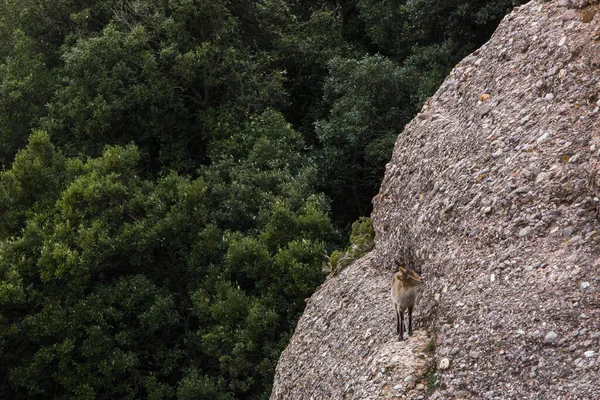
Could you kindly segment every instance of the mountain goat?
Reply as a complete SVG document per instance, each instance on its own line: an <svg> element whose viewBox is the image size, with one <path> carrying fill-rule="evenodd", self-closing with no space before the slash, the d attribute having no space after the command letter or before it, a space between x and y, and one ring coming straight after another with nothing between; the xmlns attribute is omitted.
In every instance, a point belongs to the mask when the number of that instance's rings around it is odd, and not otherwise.
<svg viewBox="0 0 600 400"><path fill-rule="evenodd" d="M421 277L410 269L398 265L398 272L394 274L391 287L391 295L395 310L396 318L397 332L399 336L399 340L403 341L404 323L404 312L408 309L408 327L407 332L409 336L412 335L412 314L415 301L421 281Z"/></svg>

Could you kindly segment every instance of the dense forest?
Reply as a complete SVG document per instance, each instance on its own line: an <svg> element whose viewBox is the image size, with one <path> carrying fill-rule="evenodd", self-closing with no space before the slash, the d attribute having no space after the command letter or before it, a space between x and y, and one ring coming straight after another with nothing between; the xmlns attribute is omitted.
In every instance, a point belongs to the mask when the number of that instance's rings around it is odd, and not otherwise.
<svg viewBox="0 0 600 400"><path fill-rule="evenodd" d="M309 297L327 275L328 253L346 246L351 223L368 214L396 137L457 61L486 41L504 14L520 0L260 0L5 0L0 3L0 325L0 399L263 399L269 396L275 366Z"/></svg>

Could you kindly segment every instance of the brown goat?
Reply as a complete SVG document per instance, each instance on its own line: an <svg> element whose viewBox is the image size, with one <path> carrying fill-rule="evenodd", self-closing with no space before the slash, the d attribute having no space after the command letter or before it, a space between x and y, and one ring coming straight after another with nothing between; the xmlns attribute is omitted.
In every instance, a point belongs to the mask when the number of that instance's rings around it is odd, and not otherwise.
<svg viewBox="0 0 600 400"><path fill-rule="evenodd" d="M404 321L404 312L408 309L408 336L412 335L412 314L415 301L421 281L421 277L413 271L398 265L398 272L394 274L391 287L391 295L396 314L396 318L397 332L399 336L399 340L403 341Z"/></svg>

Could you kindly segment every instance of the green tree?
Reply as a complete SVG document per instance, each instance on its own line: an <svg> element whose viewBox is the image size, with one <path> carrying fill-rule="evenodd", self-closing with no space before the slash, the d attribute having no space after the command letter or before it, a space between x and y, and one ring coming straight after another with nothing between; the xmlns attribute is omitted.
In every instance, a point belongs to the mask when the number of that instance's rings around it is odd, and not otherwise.
<svg viewBox="0 0 600 400"><path fill-rule="evenodd" d="M137 398L162 398L208 396L215 398L264 398L269 391L275 364L303 307L305 299L322 280L325 243L334 234L327 213L327 203L310 189L314 175L306 172L301 136L290 127L279 113L268 112L245 127L246 141L235 153L241 168L229 170L226 177L219 162L194 179L170 172L156 180L143 179L140 152L136 146L106 147L101 157L83 159L63 157L42 131L31 136L29 146L17 154L12 168L0 174L0 203L4 215L0 245L0 396L10 398L45 396L84 399L102 397ZM213 213L215 189L224 186L220 179L240 180L240 192L262 196L252 209L240 214L227 207ZM228 160L229 147L215 146L211 154L216 159ZM274 153L273 159L264 158L265 151Z"/></svg>
<svg viewBox="0 0 600 400"><path fill-rule="evenodd" d="M44 107L50 98L51 73L46 67L43 55L36 51L34 41L19 29L12 32L0 35L0 52L3 56L0 65L0 121L0 168L9 166L18 149L24 147L27 142L27 138L36 119L43 115L45 111Z"/></svg>
<svg viewBox="0 0 600 400"><path fill-rule="evenodd" d="M332 197L343 219L368 213L369 209L366 205L377 191L384 166L389 159L399 129L409 120L412 113L410 98L404 94L407 89L405 71L389 59L382 56L366 56L360 59L334 58L330 63L330 73L325 86L325 99L332 106L328 118L318 121L316 125L316 132L322 147L319 160L323 181L323 187Z"/></svg>
<svg viewBox="0 0 600 400"><path fill-rule="evenodd" d="M141 4L125 3L113 11L113 19L97 34L80 38L64 49L62 56L64 67L59 70L63 81L49 105L49 115L43 119L42 126L56 137L61 147L71 148L68 153L99 154L105 144L124 144L134 141L149 158L151 169L156 172L163 167L190 170L194 164L205 163L204 150L220 107L227 106L227 113L242 116L249 112L261 111L266 103L282 97L278 73L265 70L266 58L259 54L251 56L237 40L236 21L224 4L211 2L192 4L185 2L172 2L165 6L163 2Z"/></svg>
<svg viewBox="0 0 600 400"><path fill-rule="evenodd" d="M421 52L425 47L449 42L458 49L452 55L450 67L489 38L504 15L516 5L523 4L524 0L503 0L497 1L475 0L415 0L411 1L387 0L356 0L356 7L360 20L364 23L365 33L377 47L378 51L403 62L410 56Z"/></svg>
<svg viewBox="0 0 600 400"><path fill-rule="evenodd" d="M24 228L28 217L33 217L37 211L43 211L56 201L66 178L66 161L50 142L49 136L45 132L37 131L30 136L27 148L17 154L12 164L12 169L0 172L0 239L4 239Z"/></svg>

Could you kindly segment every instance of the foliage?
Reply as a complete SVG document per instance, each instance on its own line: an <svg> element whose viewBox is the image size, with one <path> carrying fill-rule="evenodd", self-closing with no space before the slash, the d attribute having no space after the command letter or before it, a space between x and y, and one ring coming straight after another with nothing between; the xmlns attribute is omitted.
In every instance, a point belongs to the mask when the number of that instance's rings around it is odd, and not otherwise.
<svg viewBox="0 0 600 400"><path fill-rule="evenodd" d="M352 226L352 232L350 236L350 244L345 251L340 250L336 250L332 252L329 258L328 271L331 275L336 275L348 266L353 262L374 248L374 239L375 233L373 228L371 219L366 217L362 217L355 221Z"/></svg>
<svg viewBox="0 0 600 400"><path fill-rule="evenodd" d="M325 86L325 100L331 104L330 118L316 122L316 132L322 147L320 154L320 163L324 185L339 194L332 199L343 206L342 210L351 210L363 216L367 210L362 207L374 194L378 188L378 182L385 164L391 158L391 151L397 135L396 130L402 122L409 119L410 112L402 94L405 84L403 70L389 59L379 56L367 56L360 59L334 58L330 63L330 73Z"/></svg>
<svg viewBox="0 0 600 400"><path fill-rule="evenodd" d="M51 74L46 68L43 57L35 48L33 41L20 30L16 30L5 35L0 35L0 53L5 52L11 54L0 65L0 119L0 166L8 166L18 149L25 146L31 127L31 120L44 115L44 105L49 101L48 86L51 81Z"/></svg>
<svg viewBox="0 0 600 400"><path fill-rule="evenodd" d="M364 23L366 35L376 44L381 53L404 60L412 54L418 54L424 47L449 42L459 47L459 52L453 55L454 63L488 38L494 30L499 20L513 7L524 2L519 0L484 1L478 0L416 0L408 1L386 0L356 0L359 17Z"/></svg>
<svg viewBox="0 0 600 400"><path fill-rule="evenodd" d="M137 397L170 398L176 395L183 398L260 398L271 380L275 363L305 300L323 279L321 267L325 243L332 231L325 202L318 196L305 197L296 191L305 187L300 181L311 175L257 157L270 144L276 146L283 160L300 156L287 147L299 135L282 123L281 115L269 114L247 128L255 133L254 143L248 144L240 162L249 168L229 171L231 178L242 182L239 192L248 193L259 180L264 180L261 202L247 215L226 207L219 212L208 213L216 188L224 184L208 170L197 180L171 173L152 181L141 178L139 151L135 146L105 148L102 157L82 160L64 157L51 145L48 135L40 132L32 136L26 149L18 153L12 168L1 175L0 184L5 204L23 204L27 211L4 209L9 217L3 227L13 235L4 234L0 243L0 373L7 378L0 387L0 392L5 398L52 395L57 398ZM249 216L255 212L262 217L254 220Z"/></svg>
<svg viewBox="0 0 600 400"><path fill-rule="evenodd" d="M437 371L437 366L434 359L433 361L425 371L423 374L423 379L427 389L426 388L427 392L433 392L437 388L439 383L438 380L439 375Z"/></svg>

